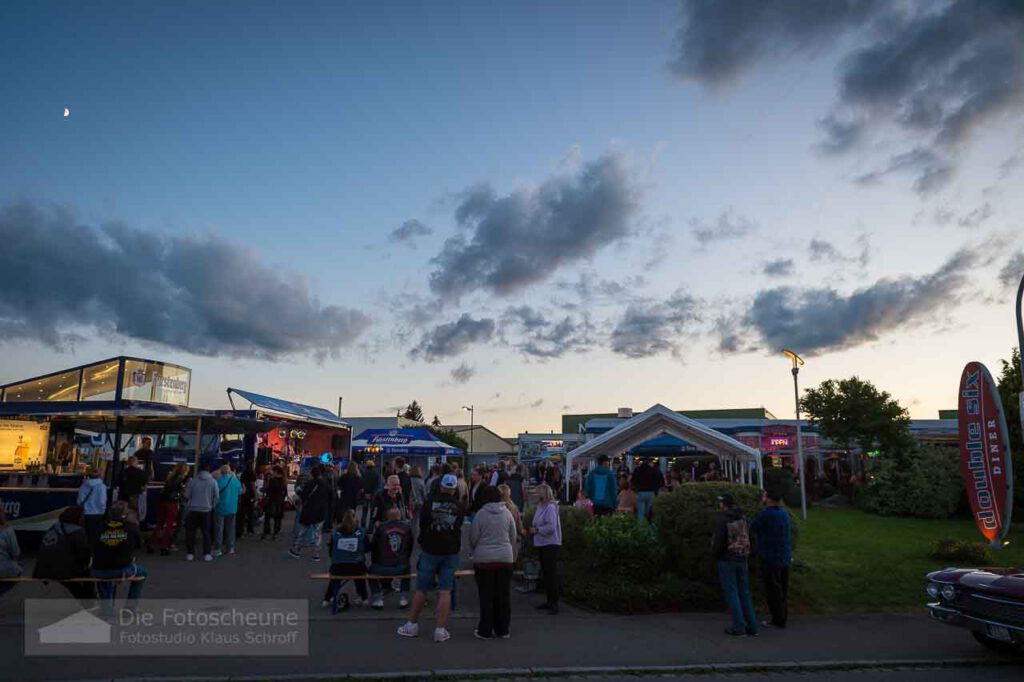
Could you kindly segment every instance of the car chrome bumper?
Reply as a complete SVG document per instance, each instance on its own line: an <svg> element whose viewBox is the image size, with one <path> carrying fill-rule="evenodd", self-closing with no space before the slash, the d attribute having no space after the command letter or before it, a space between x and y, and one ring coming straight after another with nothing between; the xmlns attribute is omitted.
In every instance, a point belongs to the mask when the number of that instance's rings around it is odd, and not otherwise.
<svg viewBox="0 0 1024 682"><path fill-rule="evenodd" d="M927 604L929 615L934 619L947 624L966 628L985 634L987 625L1005 628L1013 633L1015 639L1019 642L1024 642L1024 626L1011 624L994 620L967 615L956 609L936 602Z"/></svg>

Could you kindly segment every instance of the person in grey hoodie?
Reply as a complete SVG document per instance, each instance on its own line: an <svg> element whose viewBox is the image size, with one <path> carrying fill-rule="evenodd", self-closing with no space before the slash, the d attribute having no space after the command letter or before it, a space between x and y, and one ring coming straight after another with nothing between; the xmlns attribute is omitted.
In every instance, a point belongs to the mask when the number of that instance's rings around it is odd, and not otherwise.
<svg viewBox="0 0 1024 682"><path fill-rule="evenodd" d="M83 508L83 523L91 547L95 544L105 519L107 503L107 487L101 477L99 469L91 466L87 471L87 476L81 485L77 494L76 504Z"/></svg>
<svg viewBox="0 0 1024 682"><path fill-rule="evenodd" d="M507 639L510 635L511 607L511 579L517 541L517 528L515 520L503 501L497 488L486 486L480 493L481 507L470 527L469 540L479 597L480 611L478 626L474 633L477 638L486 639L497 637Z"/></svg>
<svg viewBox="0 0 1024 682"><path fill-rule="evenodd" d="M217 481L211 475L208 464L200 464L198 473L187 486L185 493L187 500L185 524L186 540L186 561L194 561L194 550L197 530L201 530L203 535L203 561L212 561L212 514L219 500L219 489Z"/></svg>

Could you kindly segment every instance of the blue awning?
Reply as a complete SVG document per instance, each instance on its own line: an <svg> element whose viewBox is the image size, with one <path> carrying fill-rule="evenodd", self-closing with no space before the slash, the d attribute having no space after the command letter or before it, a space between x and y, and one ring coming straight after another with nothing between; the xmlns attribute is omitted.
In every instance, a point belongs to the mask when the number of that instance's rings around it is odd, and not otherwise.
<svg viewBox="0 0 1024 682"><path fill-rule="evenodd" d="M229 395L233 393L252 404L254 408L278 416L329 426L341 428L350 428L349 424L328 410L321 408L288 401L234 388L227 388Z"/></svg>
<svg viewBox="0 0 1024 682"><path fill-rule="evenodd" d="M424 428L410 428L406 429L367 429L358 434L352 441L352 454L369 452L385 455L457 456L463 454L462 450L448 445Z"/></svg>

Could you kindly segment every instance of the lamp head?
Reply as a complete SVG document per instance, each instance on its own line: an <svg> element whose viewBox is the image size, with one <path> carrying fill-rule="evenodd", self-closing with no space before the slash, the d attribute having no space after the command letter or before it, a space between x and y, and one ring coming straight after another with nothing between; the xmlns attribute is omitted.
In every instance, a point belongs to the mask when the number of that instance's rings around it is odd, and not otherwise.
<svg viewBox="0 0 1024 682"><path fill-rule="evenodd" d="M782 353L791 359L793 368L796 369L800 366L804 365L804 361L798 354L793 351L789 349L782 349Z"/></svg>

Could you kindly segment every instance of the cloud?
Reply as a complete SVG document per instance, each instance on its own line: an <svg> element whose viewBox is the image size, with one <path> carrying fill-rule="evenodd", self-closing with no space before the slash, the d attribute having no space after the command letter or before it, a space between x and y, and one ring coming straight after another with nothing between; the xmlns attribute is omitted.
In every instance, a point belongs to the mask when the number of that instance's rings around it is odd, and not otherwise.
<svg viewBox="0 0 1024 682"><path fill-rule="evenodd" d="M638 191L621 156L611 155L582 165L577 173L553 175L536 188L519 188L501 197L489 186L481 185L466 191L455 210L455 220L468 234L448 238L441 252L431 261L435 267L430 276L430 288L435 295L454 299L481 290L501 295L509 295L547 278L561 267L590 257L603 248L627 236L637 210Z"/></svg>
<svg viewBox="0 0 1024 682"><path fill-rule="evenodd" d="M74 337L68 327L90 328L99 335L111 335L209 356L225 355L275 359L286 355L310 353L321 359L351 345L372 320L359 310L321 303L302 277L285 275L263 261L255 251L213 235L160 235L120 223L106 223L99 227L79 223L70 211L22 202L0 207L0 322L4 339L23 338L62 350Z"/></svg>
<svg viewBox="0 0 1024 682"><path fill-rule="evenodd" d="M489 318L473 319L468 313L464 313L456 321L438 325L423 334L419 344L409 352L412 357L421 357L430 362L459 355L472 345L489 342L494 336L496 325L494 320Z"/></svg>
<svg viewBox="0 0 1024 682"><path fill-rule="evenodd" d="M745 237L756 230L756 224L752 221L743 217L734 217L724 211L714 224L698 224L693 230L693 234L701 247L706 247L712 243Z"/></svg>
<svg viewBox="0 0 1024 682"><path fill-rule="evenodd" d="M862 234L855 241L860 248L857 254L845 255L833 243L826 240L815 238L809 242L808 249L810 260L814 262L827 262L835 264L844 263L855 263L865 268L869 263L871 255L870 242L868 235Z"/></svg>
<svg viewBox="0 0 1024 682"><path fill-rule="evenodd" d="M808 354L848 348L877 340L889 332L933 318L939 311L955 305L967 282L967 273L973 267L985 264L980 250L962 249L956 253L935 272L919 277L885 278L845 296L832 288L799 289L790 287L778 287L758 292L740 322L748 333L755 335L766 348L791 347Z"/></svg>
<svg viewBox="0 0 1024 682"><path fill-rule="evenodd" d="M689 326L699 320L698 300L678 289L672 296L663 301L648 300L630 304L616 323L611 333L610 344L613 352L632 358L648 357L668 352L677 358L680 354L683 337L689 330Z"/></svg>
<svg viewBox="0 0 1024 682"><path fill-rule="evenodd" d="M767 262L763 264L762 273L770 277L787 277L793 275L795 271L795 264L793 259L789 258L779 258Z"/></svg>
<svg viewBox="0 0 1024 682"><path fill-rule="evenodd" d="M519 306L506 309L503 321L517 328L516 340L512 342L515 348L526 355L538 358L558 358L570 352L580 352L590 349L596 342L591 324L585 315L581 321L568 315L556 322L549 319L543 312L529 306Z"/></svg>
<svg viewBox="0 0 1024 682"><path fill-rule="evenodd" d="M531 402L530 405L531 408L538 408L542 406L544 402L544 398L540 398Z"/></svg>
<svg viewBox="0 0 1024 682"><path fill-rule="evenodd" d="M1003 267L1000 271L998 277L1002 287L1006 290L1012 290L1016 288L1024 275L1024 251L1019 250L1010 256Z"/></svg>
<svg viewBox="0 0 1024 682"><path fill-rule="evenodd" d="M973 228L977 227L987 220L992 216L992 209L990 203L986 202L984 204L960 216L957 220L957 226L964 228Z"/></svg>
<svg viewBox="0 0 1024 682"><path fill-rule="evenodd" d="M404 243L408 244L412 246L415 239L419 237L431 235L433 232L432 228L415 219L411 219L405 221L402 225L392 231L389 235L389 239L395 242Z"/></svg>
<svg viewBox="0 0 1024 682"><path fill-rule="evenodd" d="M475 369L470 366L467 363L463 362L450 371L451 380L456 384L466 384L476 373Z"/></svg>
<svg viewBox="0 0 1024 682"><path fill-rule="evenodd" d="M756 66L795 56L812 56L835 47L842 51L837 74L835 105L819 123L826 136L820 147L838 154L863 145L873 131L884 134L896 128L916 142L908 154L930 151L932 162L907 165L909 158L896 153L884 171L864 178L875 181L897 169L915 173L915 189L923 195L938 189L954 176L960 153L975 130L990 119L1018 117L1024 109L1024 5L1014 0L969 0L892 2L888 0L834 0L810 3L803 0L682 0L682 24L677 34L676 55L669 67L678 78L717 88L731 83Z"/></svg>
<svg viewBox="0 0 1024 682"><path fill-rule="evenodd" d="M952 162L932 149L917 148L910 151L891 156L885 167L858 176L854 182L863 186L878 184L883 178L891 174L903 171L910 171L917 175L914 184L914 188L920 195L928 195L944 186L952 176L954 170Z"/></svg>

